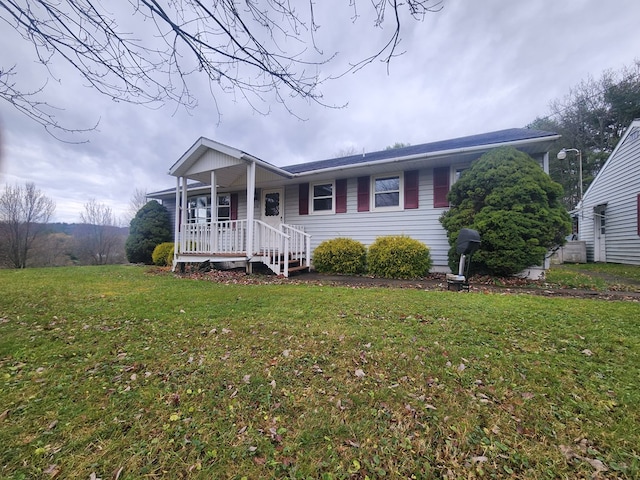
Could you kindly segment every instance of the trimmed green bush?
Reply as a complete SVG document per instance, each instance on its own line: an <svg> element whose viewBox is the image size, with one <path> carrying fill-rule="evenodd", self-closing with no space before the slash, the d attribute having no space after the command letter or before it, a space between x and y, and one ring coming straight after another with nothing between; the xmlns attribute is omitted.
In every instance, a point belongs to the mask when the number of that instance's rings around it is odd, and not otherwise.
<svg viewBox="0 0 640 480"><path fill-rule="evenodd" d="M406 279L423 277L427 274L432 265L429 248L421 242L406 236L386 236L377 238L373 244L369 247L367 259L369 273L377 277Z"/></svg>
<svg viewBox="0 0 640 480"><path fill-rule="evenodd" d="M173 261L174 249L174 242L164 242L157 245L153 251L152 256L152 260L154 264L160 266L164 266L171 265Z"/></svg>
<svg viewBox="0 0 640 480"><path fill-rule="evenodd" d="M478 231L481 237L481 248L474 254L471 269L471 273L486 273L498 276L510 276L534 265L541 265L550 248L565 243L565 237L571 230L571 220L562 203L563 192L562 186L551 179L536 161L527 154L510 147L505 147L490 151L474 162L471 166L452 187L448 195L451 208L441 216L440 221L447 232L450 245L449 256L449 266L455 272L460 257L455 250L455 244L461 228L470 228Z"/></svg>
<svg viewBox="0 0 640 480"><path fill-rule="evenodd" d="M314 249L313 264L315 269L319 272L351 275L364 273L366 266L366 249L363 244L350 238L335 238L321 243Z"/></svg>

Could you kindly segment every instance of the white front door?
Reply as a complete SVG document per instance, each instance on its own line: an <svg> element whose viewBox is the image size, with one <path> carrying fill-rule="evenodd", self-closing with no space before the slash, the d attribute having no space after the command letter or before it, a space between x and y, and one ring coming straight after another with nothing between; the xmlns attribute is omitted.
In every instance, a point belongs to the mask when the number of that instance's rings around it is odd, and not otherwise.
<svg viewBox="0 0 640 480"><path fill-rule="evenodd" d="M261 214L261 220L276 229L280 230L280 226L284 221L284 192L282 188L276 189L265 189L262 191Z"/></svg>
<svg viewBox="0 0 640 480"><path fill-rule="evenodd" d="M606 262L606 252L605 229L606 231L605 222L605 206L599 206L594 209L594 262Z"/></svg>

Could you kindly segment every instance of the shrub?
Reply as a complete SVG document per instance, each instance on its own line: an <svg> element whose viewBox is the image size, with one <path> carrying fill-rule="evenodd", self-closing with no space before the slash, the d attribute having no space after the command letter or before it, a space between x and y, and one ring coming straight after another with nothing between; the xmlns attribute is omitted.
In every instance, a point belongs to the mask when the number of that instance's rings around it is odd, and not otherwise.
<svg viewBox="0 0 640 480"><path fill-rule="evenodd" d="M171 220L168 212L166 208L155 201L150 201L139 210L130 224L130 233L125 246L126 254L130 263L138 263L153 264L152 255L153 251L158 244L171 241L172 237Z"/></svg>
<svg viewBox="0 0 640 480"><path fill-rule="evenodd" d="M421 242L406 236L387 236L378 238L369 248L367 260L369 273L377 277L406 279L423 277L428 273L432 263L429 248Z"/></svg>
<svg viewBox="0 0 640 480"><path fill-rule="evenodd" d="M472 272L503 276L515 274L530 266L542 264L546 253L552 246L564 244L564 238L570 231L571 224L569 216L562 204L562 187L548 176L536 161L528 155L513 148L499 148L486 153L471 166L452 187L448 195L451 208L441 216L441 223L447 232L450 245L449 258L450 268L455 271L459 256L455 251L455 242L461 228L477 229L481 237L481 248L473 255Z"/></svg>
<svg viewBox="0 0 640 480"><path fill-rule="evenodd" d="M314 249L313 263L314 267L318 272L325 273L347 274L350 275L362 273L366 270L366 249L363 244L355 240L348 238L336 238L322 242Z"/></svg>
<svg viewBox="0 0 640 480"><path fill-rule="evenodd" d="M174 242L164 242L157 245L153 251L152 256L152 260L154 264L160 266L164 266L171 265L173 261L174 249Z"/></svg>

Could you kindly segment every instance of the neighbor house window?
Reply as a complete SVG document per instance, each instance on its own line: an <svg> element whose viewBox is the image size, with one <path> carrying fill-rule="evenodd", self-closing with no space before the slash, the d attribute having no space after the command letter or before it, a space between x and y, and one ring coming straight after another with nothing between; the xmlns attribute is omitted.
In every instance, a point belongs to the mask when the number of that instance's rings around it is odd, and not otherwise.
<svg viewBox="0 0 640 480"><path fill-rule="evenodd" d="M334 183L323 183L321 184L313 184L311 187L311 209L313 213L332 213L334 210Z"/></svg>
<svg viewBox="0 0 640 480"><path fill-rule="evenodd" d="M372 185L373 195L373 209L398 209L402 204L402 176L398 174L392 174L394 175L389 175L373 177Z"/></svg>

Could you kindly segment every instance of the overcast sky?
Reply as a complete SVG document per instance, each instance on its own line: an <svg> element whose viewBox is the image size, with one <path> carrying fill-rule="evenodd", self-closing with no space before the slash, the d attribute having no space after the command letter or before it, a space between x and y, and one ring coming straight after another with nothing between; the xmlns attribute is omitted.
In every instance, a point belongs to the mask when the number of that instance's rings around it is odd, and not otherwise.
<svg viewBox="0 0 640 480"><path fill-rule="evenodd" d="M76 222L90 197L110 207L119 218L125 214L135 189L149 192L175 186L175 179L167 175L168 169L201 135L237 148L274 164L282 166L332 157L345 150L376 151L398 142L417 144L514 127L524 127L538 116L547 116L549 102L564 97L570 89L589 76L599 78L606 69L618 70L640 58L640 2L633 0L541 0L524 2L500 0L444 0L441 12L428 14L422 22L404 24L401 49L407 53L393 60L388 71L380 61L328 83L322 89L325 103L348 106L334 109L304 102L292 103L297 119L276 103L259 106L271 112L260 116L241 100L214 90L215 101L206 85L194 89L200 106L190 112L170 104L158 109L115 102L84 86L81 79L62 64L55 64L58 82L49 80L43 99L64 109L59 116L70 127L87 128L99 121L98 129L76 137L89 143L75 144L61 143L0 99L0 125L3 143L0 184L33 182L57 203L54 221ZM377 32L364 17L352 24L343 8L347 0L324 0L315 4L321 26L318 41L325 52L339 52L335 60L322 71L332 75L374 51L383 34L390 34L391 24ZM36 88L45 82L45 71L34 62L33 49L4 22L0 22L0 69L16 64L18 85ZM371 2L360 0L360 10L367 8Z"/></svg>

